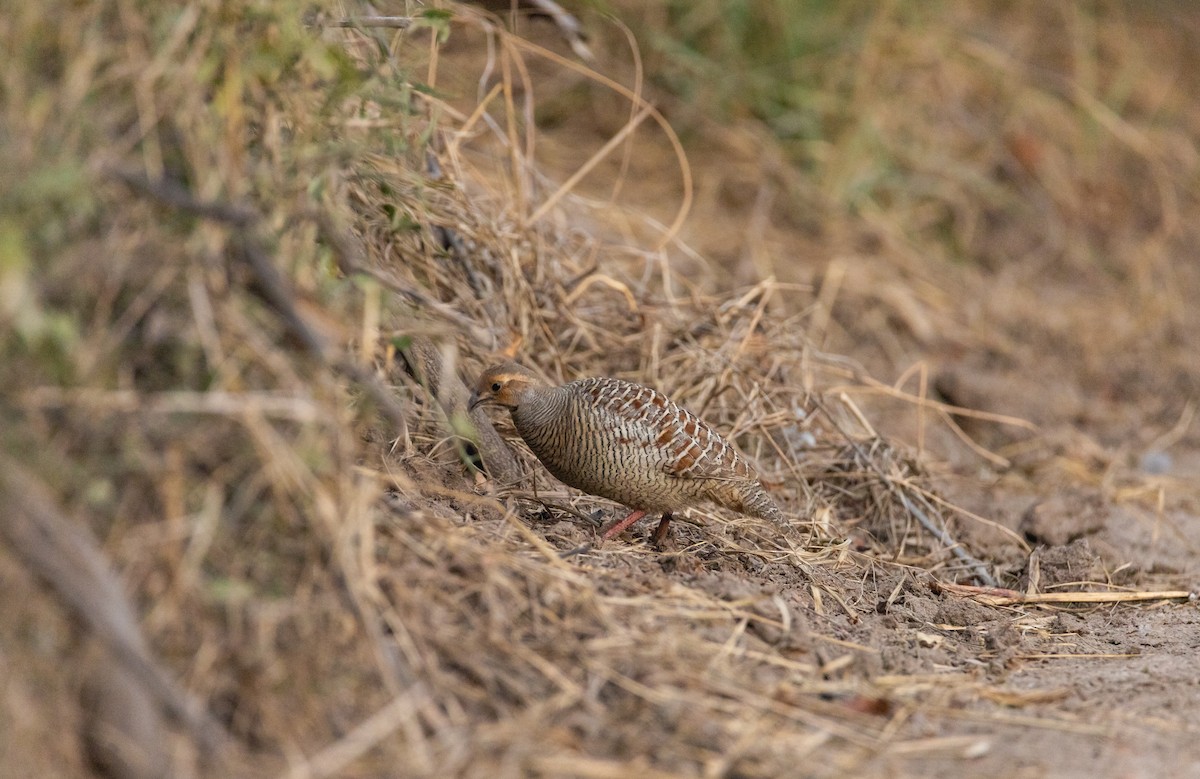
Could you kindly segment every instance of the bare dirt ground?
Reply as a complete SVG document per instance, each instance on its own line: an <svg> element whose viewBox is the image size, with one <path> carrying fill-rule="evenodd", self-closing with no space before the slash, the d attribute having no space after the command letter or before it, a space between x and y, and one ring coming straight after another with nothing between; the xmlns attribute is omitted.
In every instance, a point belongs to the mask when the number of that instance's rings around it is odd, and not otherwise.
<svg viewBox="0 0 1200 779"><path fill-rule="evenodd" d="M482 22L457 25L445 47L326 29L320 50L282 7L251 21L199 6L178 16L132 2L113 15L98 5L50 27L37 7L14 14L0 33L38 49L7 70L4 141L22 194L1 198L0 313L6 326L1 497L10 508L0 567L0 776L1093 777L1200 776L1200 536L1200 309L1200 127L1196 12L1185 4L1111 5L1092 16L1065 2L960 10L913 30L907 13L880 10L848 78L828 88L855 111L829 122L829 140L796 164L765 129L645 88L684 139L695 195L676 239L655 249L689 195L669 134L652 120L563 193L557 187L630 122L630 100L566 64L573 53L541 22L521 31L563 59L540 58L516 41L489 51ZM449 390L408 378L399 354L426 338L463 380L500 356L516 356L558 379L604 372L653 384L700 411L752 455L794 523L788 532L705 508L681 515L663 549L651 547L648 526L601 545L595 529L618 508L556 485L495 415L522 475L505 481ZM219 759L162 690L105 653L105 631L69 595L74 577L28 553L11 517L66 524L96 558L68 556L69 569L108 568L155 663L227 738ZM620 30L601 26L594 71L636 84ZM130 741L158 745L152 761L113 769L112 722ZM395 97L414 77L393 61L409 56L433 86ZM539 127L526 135L522 100L532 88ZM999 588L986 587L950 546L970 555ZM948 535L938 539L916 521L915 505ZM441 175L430 173L423 144L432 137Z"/></svg>

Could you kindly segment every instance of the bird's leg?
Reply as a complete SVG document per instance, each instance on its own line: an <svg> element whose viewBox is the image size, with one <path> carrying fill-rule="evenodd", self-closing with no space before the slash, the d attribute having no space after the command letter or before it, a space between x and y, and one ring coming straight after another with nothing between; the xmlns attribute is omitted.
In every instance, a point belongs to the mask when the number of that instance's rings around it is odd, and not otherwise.
<svg viewBox="0 0 1200 779"><path fill-rule="evenodd" d="M656 546L661 546L667 535L669 525L672 515L670 512L664 512L656 529L653 536L653 541Z"/></svg>
<svg viewBox="0 0 1200 779"><path fill-rule="evenodd" d="M607 540L617 535L629 527L634 523L643 517L647 513L643 510L634 510L625 518L611 526L603 532L602 538Z"/></svg>

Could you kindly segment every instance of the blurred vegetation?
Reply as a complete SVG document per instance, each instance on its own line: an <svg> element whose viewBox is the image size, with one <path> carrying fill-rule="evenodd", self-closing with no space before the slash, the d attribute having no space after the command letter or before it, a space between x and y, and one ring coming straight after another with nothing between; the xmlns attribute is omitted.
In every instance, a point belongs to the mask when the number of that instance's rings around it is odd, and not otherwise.
<svg viewBox="0 0 1200 779"><path fill-rule="evenodd" d="M676 97L671 117L681 129L757 122L767 129L793 164L806 173L802 193L788 185L801 208L813 190L837 213L852 213L917 252L995 269L1036 254L1036 261L1094 266L1153 285L1152 275L1163 281L1163 257L1118 257L1115 248L1131 244L1181 247L1194 237L1177 216L1182 202L1195 199L1195 107L1180 84L1196 85L1195 18L1186 3L1060 2L949 3L896 0L887 3L762 0L676 2L666 0L641 7L617 3L626 18L636 19L654 83Z"/></svg>
<svg viewBox="0 0 1200 779"><path fill-rule="evenodd" d="M831 135L828 123L837 121L837 107L843 104L852 83L850 70L843 65L854 60L877 4L820 0L738 0L734 2L665 2L646 37L647 49L660 56L652 70L654 80L686 104L715 114L717 122L734 122L749 116L764 122L780 140L802 153L805 143L819 142ZM800 152L798 162L808 162Z"/></svg>

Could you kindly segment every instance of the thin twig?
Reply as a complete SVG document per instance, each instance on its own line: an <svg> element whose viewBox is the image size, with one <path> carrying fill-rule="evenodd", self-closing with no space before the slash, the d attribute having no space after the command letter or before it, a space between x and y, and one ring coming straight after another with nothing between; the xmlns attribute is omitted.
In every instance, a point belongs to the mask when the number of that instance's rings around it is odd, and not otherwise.
<svg viewBox="0 0 1200 779"><path fill-rule="evenodd" d="M357 16L355 17L347 17L326 22L322 22L320 26L339 28L374 28L407 29L413 25L413 17L403 16Z"/></svg>
<svg viewBox="0 0 1200 779"><path fill-rule="evenodd" d="M984 563L966 552L962 545L954 540L945 529L936 525L927 513L916 506L909 498L904 489L895 489L895 492L909 513L914 516L923 527L932 534L961 561L970 569L976 579L986 586L995 587L998 583L988 570ZM916 498L922 502L931 513L933 509L923 495L917 494Z"/></svg>
<svg viewBox="0 0 1200 779"><path fill-rule="evenodd" d="M413 687L359 724L343 737L322 749L310 759L295 766L283 776L293 779L320 779L342 773L351 763L404 726L407 721L413 718L417 706L414 699L421 690Z"/></svg>

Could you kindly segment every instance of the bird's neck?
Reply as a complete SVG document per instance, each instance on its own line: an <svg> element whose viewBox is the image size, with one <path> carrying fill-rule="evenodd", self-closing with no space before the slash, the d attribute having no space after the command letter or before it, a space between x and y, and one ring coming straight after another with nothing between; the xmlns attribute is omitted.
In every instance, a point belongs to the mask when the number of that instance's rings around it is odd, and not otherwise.
<svg viewBox="0 0 1200 779"><path fill-rule="evenodd" d="M523 392L518 405L511 413L519 432L523 433L522 428L528 426L537 427L553 420L564 412L569 402L569 392L563 387L541 386L530 386Z"/></svg>

